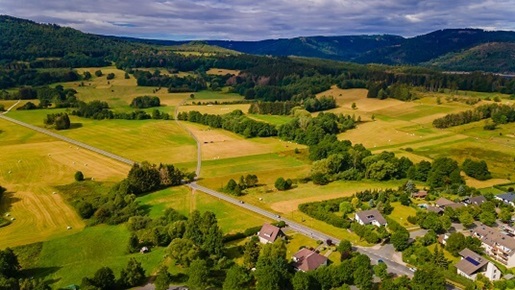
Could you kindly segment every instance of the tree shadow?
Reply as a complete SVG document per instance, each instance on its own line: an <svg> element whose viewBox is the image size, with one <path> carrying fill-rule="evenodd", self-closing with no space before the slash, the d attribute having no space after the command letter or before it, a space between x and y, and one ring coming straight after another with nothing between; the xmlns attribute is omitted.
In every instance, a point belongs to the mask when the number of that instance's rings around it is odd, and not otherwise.
<svg viewBox="0 0 515 290"><path fill-rule="evenodd" d="M4 192L2 196L1 205L0 209L4 212L9 212L11 209L13 204L22 200L19 198L14 196L15 192Z"/></svg>
<svg viewBox="0 0 515 290"><path fill-rule="evenodd" d="M72 123L71 122L70 127L68 130L76 129L81 128L83 127L83 123Z"/></svg>
<svg viewBox="0 0 515 290"><path fill-rule="evenodd" d="M53 267L36 267L32 268L24 269L21 271L21 275L24 277L32 279L43 279L48 276L55 273L63 267L59 267L55 266ZM61 279L54 279L50 280L47 280L49 285L57 282Z"/></svg>

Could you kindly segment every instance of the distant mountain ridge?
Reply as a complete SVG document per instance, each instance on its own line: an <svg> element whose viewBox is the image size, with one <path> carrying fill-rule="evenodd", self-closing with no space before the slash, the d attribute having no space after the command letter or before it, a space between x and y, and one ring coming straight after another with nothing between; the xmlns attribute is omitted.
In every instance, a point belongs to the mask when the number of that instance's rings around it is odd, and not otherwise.
<svg viewBox="0 0 515 290"><path fill-rule="evenodd" d="M201 43L219 47L213 51L224 51L218 48L227 49L243 53L260 55L312 57L360 63L377 63L391 65L419 65L451 70L473 71L478 70L500 73L515 73L515 31L486 31L479 29L444 29L411 38L393 35L364 35L299 37L286 39L273 39L254 41L208 40ZM73 54L86 55L90 60L95 57L99 61L109 55L117 54L121 50L129 50L140 44L176 46L187 44L191 41L176 41L110 36L103 36L84 33L74 29L50 24L39 24L33 21L0 15L0 64L18 60L28 60L40 57L64 57L73 58L76 64L82 60Z"/></svg>

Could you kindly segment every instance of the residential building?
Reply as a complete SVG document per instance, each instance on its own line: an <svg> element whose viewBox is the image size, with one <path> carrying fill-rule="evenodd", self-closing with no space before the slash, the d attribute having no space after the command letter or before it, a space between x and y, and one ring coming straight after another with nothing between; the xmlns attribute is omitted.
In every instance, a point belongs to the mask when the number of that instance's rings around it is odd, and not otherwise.
<svg viewBox="0 0 515 290"><path fill-rule="evenodd" d="M275 242L278 238L284 237L284 234L280 228L272 225L270 224L264 224L258 233L258 237L260 242L264 244L271 243Z"/></svg>
<svg viewBox="0 0 515 290"><path fill-rule="evenodd" d="M457 203L456 203L445 198L440 198L435 202L437 207L441 208L443 210L447 207L449 207L455 209L462 207L465 204Z"/></svg>
<svg viewBox="0 0 515 290"><path fill-rule="evenodd" d="M444 212L444 210L442 208L434 206L427 206L426 210L427 209L430 212L434 212L438 214L443 214Z"/></svg>
<svg viewBox="0 0 515 290"><path fill-rule="evenodd" d="M485 258L467 248L459 253L462 258L456 265L457 271L458 274L472 280L476 280L478 274L483 274L487 278L493 281L497 280L501 278L501 272L493 263L489 261Z"/></svg>
<svg viewBox="0 0 515 290"><path fill-rule="evenodd" d="M380 226L385 226L387 225L387 221L385 219L377 209L371 209L373 210L369 210L358 212L355 215L355 219L359 224L364 225L371 224L379 227Z"/></svg>
<svg viewBox="0 0 515 290"><path fill-rule="evenodd" d="M515 206L515 192L505 192L507 193L500 194L495 197L497 199L503 201L503 202L512 205L510 206Z"/></svg>
<svg viewBox="0 0 515 290"><path fill-rule="evenodd" d="M515 239L511 237L506 233L504 233L494 228L485 225L480 223L476 223L476 227L473 229L471 231L474 236L481 240L482 246L485 250L485 251L489 256L507 266L508 268L515 267Z"/></svg>
<svg viewBox="0 0 515 290"><path fill-rule="evenodd" d="M420 191L411 194L412 199L413 198L422 199L426 198L426 197L428 194L428 192L424 190L418 190Z"/></svg>
<svg viewBox="0 0 515 290"><path fill-rule="evenodd" d="M481 195L480 196L476 196L467 198L463 201L467 204L480 206L483 203L487 201L485 197Z"/></svg>
<svg viewBox="0 0 515 290"><path fill-rule="evenodd" d="M328 262L328 258L312 250L305 248L303 248L294 255L292 259L293 259L294 265L295 270L300 271L306 272L317 269L322 266L326 266Z"/></svg>

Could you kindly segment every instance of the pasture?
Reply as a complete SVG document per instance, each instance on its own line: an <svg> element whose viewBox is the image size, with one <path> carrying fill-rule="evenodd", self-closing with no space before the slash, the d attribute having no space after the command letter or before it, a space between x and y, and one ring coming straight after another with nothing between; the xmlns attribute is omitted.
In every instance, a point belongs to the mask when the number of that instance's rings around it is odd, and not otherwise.
<svg viewBox="0 0 515 290"><path fill-rule="evenodd" d="M69 235L82 230L84 223L76 213L65 201L54 186L73 182L74 171L81 170L87 178L93 177L101 181L112 181L122 179L129 170L128 166L86 150L78 150L66 143L10 123L6 121L0 120L0 131L2 159L0 163L0 184L9 190L3 198L0 208L0 213L4 214L9 213L11 218L15 219L9 226L0 228L0 244L2 248L9 247L42 241L57 237ZM68 225L71 229L67 230Z"/></svg>
<svg viewBox="0 0 515 290"><path fill-rule="evenodd" d="M495 131L482 130L486 120L446 129L437 129L432 126L432 121L447 114L471 109L476 106L493 102L484 100L498 96L505 99L506 95L471 92L436 93L420 92L414 92L421 98L410 102L403 102L393 99L379 100L366 98L367 91L363 89L356 89L342 90L334 86L329 90L318 94L318 96L333 96L336 100L339 107L329 111L352 115L361 118L362 122L358 124L357 128L340 134L338 139L347 140L363 145L376 153L387 150L409 158L413 161L429 160L440 157L450 157L461 163L465 158L482 159L487 162L494 178L486 182L481 182L467 177L467 184L471 186L487 187L507 181L515 171L515 167L512 162L515 157L515 124L500 125ZM452 96L481 98L483 100L475 105L469 105L448 99ZM356 103L357 109L351 110L351 103ZM437 97L441 98L441 104L437 104ZM410 148L414 151L406 152L405 148Z"/></svg>

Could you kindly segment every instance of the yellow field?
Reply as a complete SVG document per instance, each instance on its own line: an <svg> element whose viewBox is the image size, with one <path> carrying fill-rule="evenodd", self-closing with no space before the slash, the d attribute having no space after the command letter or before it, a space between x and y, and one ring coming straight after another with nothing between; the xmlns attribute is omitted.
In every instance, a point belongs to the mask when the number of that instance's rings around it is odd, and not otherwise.
<svg viewBox="0 0 515 290"><path fill-rule="evenodd" d="M240 73L240 71L238 70L224 69L216 68L212 68L205 72L208 74L215 75L221 75L223 76L228 74L233 75L239 75Z"/></svg>
<svg viewBox="0 0 515 290"><path fill-rule="evenodd" d="M66 143L1 120L0 126L2 142L0 146L2 157L0 164L0 184L8 190L1 204L0 213L4 214L9 213L9 218L15 219L11 224L0 229L0 248L11 247L45 240L78 232L84 227L84 223L76 213L63 199L53 187L57 185L71 183L77 170L83 171L87 179L93 177L97 180L110 181L117 181L122 179L127 173L130 167L86 150L78 150ZM71 226L71 230L67 230L67 226Z"/></svg>
<svg viewBox="0 0 515 290"><path fill-rule="evenodd" d="M295 148L306 148L302 145L292 144L280 140L276 138L251 138L247 139L229 131L218 129L211 129L207 126L186 122L182 122L198 139L201 145L202 155L203 160L225 159L225 158L246 156L293 150Z"/></svg>

